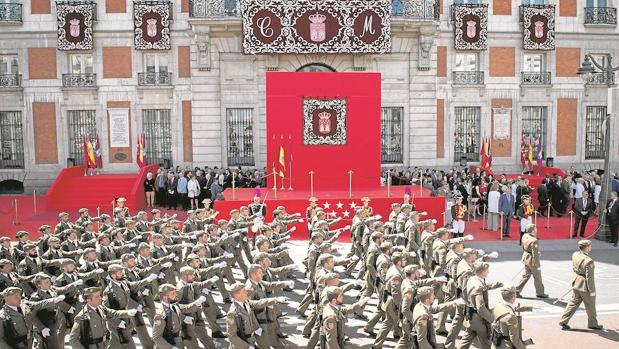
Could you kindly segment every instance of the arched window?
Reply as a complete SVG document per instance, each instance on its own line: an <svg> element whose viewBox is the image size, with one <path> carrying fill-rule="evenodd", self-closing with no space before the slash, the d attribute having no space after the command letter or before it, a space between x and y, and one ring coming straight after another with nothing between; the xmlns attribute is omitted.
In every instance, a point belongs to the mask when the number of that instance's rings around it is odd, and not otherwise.
<svg viewBox="0 0 619 349"><path fill-rule="evenodd" d="M335 72L336 70L331 67L324 64L318 63L312 63L303 66L298 69L297 68L297 72Z"/></svg>

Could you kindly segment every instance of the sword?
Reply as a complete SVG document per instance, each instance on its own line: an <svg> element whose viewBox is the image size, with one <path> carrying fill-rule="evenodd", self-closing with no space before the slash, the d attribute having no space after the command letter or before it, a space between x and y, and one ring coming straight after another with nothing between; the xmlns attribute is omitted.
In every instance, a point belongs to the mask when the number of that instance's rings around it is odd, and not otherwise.
<svg viewBox="0 0 619 349"><path fill-rule="evenodd" d="M525 267L524 267L515 275L514 275L510 281L510 284L513 283L514 279L519 275L525 270Z"/></svg>
<svg viewBox="0 0 619 349"><path fill-rule="evenodd" d="M559 301L564 301L563 298L564 297L571 292L572 292L572 289L571 288L560 297L555 300L552 304L553 305L557 303Z"/></svg>

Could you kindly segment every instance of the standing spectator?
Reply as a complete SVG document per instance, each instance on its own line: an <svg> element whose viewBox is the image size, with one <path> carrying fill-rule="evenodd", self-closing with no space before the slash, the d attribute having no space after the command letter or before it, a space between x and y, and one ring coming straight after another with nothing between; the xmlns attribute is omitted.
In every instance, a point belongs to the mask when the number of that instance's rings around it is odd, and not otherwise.
<svg viewBox="0 0 619 349"><path fill-rule="evenodd" d="M189 175L189 180L187 186L188 193L188 197L190 202L190 207L193 211L194 210L198 208L198 203L201 190L200 189L200 184L196 178L196 177L190 174Z"/></svg>
<svg viewBox="0 0 619 349"><path fill-rule="evenodd" d="M167 195L167 200L168 209L172 209L176 210L177 208L177 195L178 179L175 175L174 172L169 172L168 176L167 187L166 185Z"/></svg>
<svg viewBox="0 0 619 349"><path fill-rule="evenodd" d="M613 192L615 192L619 193L619 176L616 174L615 173L611 181L611 188Z"/></svg>
<svg viewBox="0 0 619 349"><path fill-rule="evenodd" d="M166 187L167 175L165 169L159 168L157 172L157 175L155 179L156 202L158 206L163 207L165 206L166 198Z"/></svg>
<svg viewBox="0 0 619 349"><path fill-rule="evenodd" d="M510 237L510 228L511 218L515 211L515 199L509 186L504 187L504 192L501 196L499 202L499 210L502 214L503 224L502 237Z"/></svg>
<svg viewBox="0 0 619 349"><path fill-rule="evenodd" d="M184 171L178 181L178 187L177 187L179 198L181 202L182 209L185 211L188 210L189 203L188 200L187 183L188 185L187 173L185 172Z"/></svg>
<svg viewBox="0 0 619 349"><path fill-rule="evenodd" d="M574 184L573 196L575 200L576 199L582 198L582 194L585 189L586 189L584 185L585 181L583 178L579 178L576 180L576 184Z"/></svg>
<svg viewBox="0 0 619 349"><path fill-rule="evenodd" d="M586 226L589 218L591 214L595 210L593 201L589 197L588 191L584 190L581 194L580 192L581 198L576 198L573 207L573 211L575 215L575 223L573 229L572 237L576 237L578 232L578 228L580 225L580 237L584 237Z"/></svg>
<svg viewBox="0 0 619 349"><path fill-rule="evenodd" d="M497 231L499 227L499 203L501 195L498 191L498 184L493 184L488 195L488 229L492 231Z"/></svg>
<svg viewBox="0 0 619 349"><path fill-rule="evenodd" d="M611 241L616 248L618 245L619 223L619 203L618 196L617 192L611 192L610 199L607 205L607 217L606 219L608 224L609 224L611 236Z"/></svg>
<svg viewBox="0 0 619 349"><path fill-rule="evenodd" d="M221 194L223 190L219 183L219 179L215 179L211 185L210 189L211 195L211 199L213 203L212 206L215 207L215 201L219 199L220 200L224 199L222 194Z"/></svg>
<svg viewBox="0 0 619 349"><path fill-rule="evenodd" d="M196 170L196 180L198 181L200 188L200 193L198 199L198 208L203 208L203 206L202 202L206 197L204 188L206 184L206 179L204 175L204 171L200 170Z"/></svg>
<svg viewBox="0 0 619 349"><path fill-rule="evenodd" d="M599 206L599 202L601 191L600 179L599 177L595 177L595 183L593 191L593 197L595 205L596 211L598 210ZM599 214L600 214L599 210L598 213Z"/></svg>
<svg viewBox="0 0 619 349"><path fill-rule="evenodd" d="M153 177L153 173L152 172L148 172L145 179L143 184L146 197L146 203L148 207L154 207L155 197L155 181Z"/></svg>
<svg viewBox="0 0 619 349"><path fill-rule="evenodd" d="M542 181L542 182L538 187L537 189L539 205L539 211L542 216L544 216L548 213L548 209L550 201L549 192L548 194L548 189L544 181Z"/></svg>

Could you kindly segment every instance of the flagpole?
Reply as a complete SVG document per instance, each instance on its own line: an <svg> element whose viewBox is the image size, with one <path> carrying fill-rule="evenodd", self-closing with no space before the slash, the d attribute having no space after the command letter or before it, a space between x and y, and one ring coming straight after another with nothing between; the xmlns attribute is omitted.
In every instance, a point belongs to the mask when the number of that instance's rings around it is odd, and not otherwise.
<svg viewBox="0 0 619 349"><path fill-rule="evenodd" d="M288 190L292 190L292 177L293 179L292 172L292 165L293 159L292 152L290 149L292 149L292 138L290 134L289 135L289 148L290 153L289 170L289 186Z"/></svg>

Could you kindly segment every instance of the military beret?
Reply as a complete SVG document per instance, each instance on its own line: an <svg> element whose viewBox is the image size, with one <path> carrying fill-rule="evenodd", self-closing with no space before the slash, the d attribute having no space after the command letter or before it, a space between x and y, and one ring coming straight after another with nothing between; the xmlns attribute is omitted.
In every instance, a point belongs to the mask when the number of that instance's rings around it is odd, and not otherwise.
<svg viewBox="0 0 619 349"><path fill-rule="evenodd" d="M61 267L62 266L64 267L65 265L72 264L76 266L77 266L77 264L74 259L68 258L64 258L61 263Z"/></svg>
<svg viewBox="0 0 619 349"><path fill-rule="evenodd" d="M160 211L159 209L152 209L151 211L151 215L152 213L153 215L161 212Z"/></svg>
<svg viewBox="0 0 619 349"><path fill-rule="evenodd" d="M217 223L219 226L226 225L224 224L228 223L228 221L224 219L221 219L217 221Z"/></svg>
<svg viewBox="0 0 619 349"><path fill-rule="evenodd" d="M80 208L78 211L79 214L81 214L89 211L88 210L87 208Z"/></svg>
<svg viewBox="0 0 619 349"><path fill-rule="evenodd" d="M145 215L148 214L144 211L139 211L137 214L137 216Z"/></svg>
<svg viewBox="0 0 619 349"><path fill-rule="evenodd" d="M276 209L276 210L281 211L285 211L285 207L280 205L281 206L277 206Z"/></svg>
<svg viewBox="0 0 619 349"><path fill-rule="evenodd" d="M522 195L521 198L521 200L529 200L532 198L528 195Z"/></svg>
<svg viewBox="0 0 619 349"><path fill-rule="evenodd" d="M21 238L30 234L26 231L18 231L16 234L17 239L18 238Z"/></svg>
<svg viewBox="0 0 619 349"><path fill-rule="evenodd" d="M269 259L269 257L268 253L260 252L256 254L255 253L253 260L254 263L260 263L265 259Z"/></svg>
<svg viewBox="0 0 619 349"><path fill-rule="evenodd" d="M320 265L324 264L328 259L332 259L334 256L331 254L321 254L318 261Z"/></svg>
<svg viewBox="0 0 619 349"><path fill-rule="evenodd" d="M384 225L384 223L380 221L375 221L373 224L373 228L376 229L380 227L383 227Z"/></svg>
<svg viewBox="0 0 619 349"><path fill-rule="evenodd" d="M515 287L511 285L504 285L500 290L502 296L504 300L508 300L514 297L517 293L517 291Z"/></svg>
<svg viewBox="0 0 619 349"><path fill-rule="evenodd" d="M101 288L97 287L91 287L84 289L83 294L86 298L87 297L93 294L97 293L101 293Z"/></svg>
<svg viewBox="0 0 619 349"><path fill-rule="evenodd" d="M138 251L140 251L146 248L150 248L150 245L147 243L143 242L141 243L140 243L138 247Z"/></svg>
<svg viewBox="0 0 619 349"><path fill-rule="evenodd" d="M46 279L50 279L51 281L51 277L49 275L42 272L40 272L36 274L34 278L35 283L38 283Z"/></svg>
<svg viewBox="0 0 619 349"><path fill-rule="evenodd" d="M313 197L311 197L307 200L310 202L317 202L318 200L317 198L312 196Z"/></svg>
<svg viewBox="0 0 619 349"><path fill-rule="evenodd" d="M91 247L88 247L83 250L83 254L85 255L89 253L96 253L96 249Z"/></svg>
<svg viewBox="0 0 619 349"><path fill-rule="evenodd" d="M13 265L12 261L11 261L7 259L0 259L0 267L3 267L7 265Z"/></svg>
<svg viewBox="0 0 619 349"><path fill-rule="evenodd" d="M231 215L239 213L239 210L237 209L233 209L228 213Z"/></svg>
<svg viewBox="0 0 619 349"><path fill-rule="evenodd" d="M330 287L325 288L326 296L328 301L330 302L338 297L343 294L343 292L342 288L333 286L328 286Z"/></svg>
<svg viewBox="0 0 619 349"><path fill-rule="evenodd" d="M130 253L124 253L123 255L122 253L121 260L123 262L125 262L131 259L135 259L136 258L135 255L134 255Z"/></svg>
<svg viewBox="0 0 619 349"><path fill-rule="evenodd" d="M25 251L36 248L37 246L35 244L29 243L24 245L24 249Z"/></svg>
<svg viewBox="0 0 619 349"><path fill-rule="evenodd" d="M199 208L194 211L197 213L197 214L205 212L206 210L202 208Z"/></svg>
<svg viewBox="0 0 619 349"><path fill-rule="evenodd" d="M531 234L535 231L536 227L536 225L534 224L527 224L525 228L526 233Z"/></svg>
<svg viewBox="0 0 619 349"><path fill-rule="evenodd" d="M38 230L41 231L43 231L52 227L49 225L43 225L41 226L40 226Z"/></svg>
<svg viewBox="0 0 619 349"><path fill-rule="evenodd" d="M261 237L256 239L256 245L258 246L263 244L266 243L270 244L269 240L268 239L264 237Z"/></svg>
<svg viewBox="0 0 619 349"><path fill-rule="evenodd" d="M254 273L259 270L262 271L263 271L263 269L261 265L255 264L251 264L248 268L248 275L250 275Z"/></svg>
<svg viewBox="0 0 619 349"><path fill-rule="evenodd" d="M64 212L60 212L58 216L60 217L58 218L62 218L64 216L68 216L68 213Z"/></svg>
<svg viewBox="0 0 619 349"><path fill-rule="evenodd" d="M403 204L402 206L401 204L401 209L411 209L412 207L412 205L408 204Z"/></svg>
<svg viewBox="0 0 619 349"><path fill-rule="evenodd" d="M118 264L112 264L108 266L108 273L114 273L120 271L124 269L124 267Z"/></svg>
<svg viewBox="0 0 619 349"><path fill-rule="evenodd" d="M120 197L115 200L118 202L125 202L127 201L126 198L122 197Z"/></svg>
<svg viewBox="0 0 619 349"><path fill-rule="evenodd" d="M324 242L326 243L321 244L320 248L321 250L321 252L323 252L330 248L332 248L332 244L328 242Z"/></svg>
<svg viewBox="0 0 619 349"><path fill-rule="evenodd" d="M401 252L394 252L391 256L391 261L395 263L396 262L404 258L406 258L406 255Z"/></svg>
<svg viewBox="0 0 619 349"><path fill-rule="evenodd" d="M369 197L362 197L360 200L363 202L367 202L371 201Z"/></svg>
<svg viewBox="0 0 619 349"><path fill-rule="evenodd" d="M434 291L433 287L429 286L422 286L424 287L420 287L417 291L417 297L420 299L425 299L431 295Z"/></svg>
<svg viewBox="0 0 619 349"><path fill-rule="evenodd" d="M329 223L325 220L319 220L317 223L318 226L325 225L326 225Z"/></svg>
<svg viewBox="0 0 619 349"><path fill-rule="evenodd" d="M206 249L206 246L202 244L196 244L192 249L192 253L196 254L198 252L202 249Z"/></svg>
<svg viewBox="0 0 619 349"><path fill-rule="evenodd" d="M393 248L393 244L391 242L387 241L381 243L380 248L381 251L385 251L389 250Z"/></svg>
<svg viewBox="0 0 619 349"><path fill-rule="evenodd" d="M10 242L12 240L8 237L0 237L0 243L6 242Z"/></svg>
<svg viewBox="0 0 619 349"><path fill-rule="evenodd" d="M323 282L327 283L325 282L332 280L339 279L340 277L339 273L335 272L328 272L330 273L326 273L323 278Z"/></svg>
<svg viewBox="0 0 619 349"><path fill-rule="evenodd" d="M199 259L199 256L197 254L193 253L189 253L185 258L187 261L191 261L195 259Z"/></svg>
<svg viewBox="0 0 619 349"><path fill-rule="evenodd" d="M582 248L583 247L590 246L592 244L590 240L585 239L578 241L578 246Z"/></svg>
<svg viewBox="0 0 619 349"><path fill-rule="evenodd" d="M400 203L394 202L396 203L392 203L391 206L393 208L400 207L401 205Z"/></svg>
<svg viewBox="0 0 619 349"><path fill-rule="evenodd" d="M431 226L429 225L435 224L435 221L432 219L428 219L424 221L423 222L424 227Z"/></svg>
<svg viewBox="0 0 619 349"><path fill-rule="evenodd" d="M154 240L163 239L163 235L159 233L155 233L153 234L152 235L152 239Z"/></svg>
<svg viewBox="0 0 619 349"><path fill-rule="evenodd" d="M172 291L176 291L176 289L174 285L167 283L165 284L160 285L158 290L160 294L165 294Z"/></svg>
<svg viewBox="0 0 619 349"><path fill-rule="evenodd" d="M473 267L473 268L477 274L483 271L488 270L490 266L489 263L483 262L476 262Z"/></svg>
<svg viewBox="0 0 619 349"><path fill-rule="evenodd" d="M188 210L187 213L187 215L194 214L196 213L195 210Z"/></svg>
<svg viewBox="0 0 619 349"><path fill-rule="evenodd" d="M110 236L106 233L102 233L97 237L98 241L101 241L106 238L110 239Z"/></svg>
<svg viewBox="0 0 619 349"><path fill-rule="evenodd" d="M439 237L449 233L449 231L445 228L443 227L438 229L437 228L436 232Z"/></svg>
<svg viewBox="0 0 619 349"><path fill-rule="evenodd" d="M456 194L455 196L454 194L454 199L458 200L462 200L463 198L464 197L460 194Z"/></svg>
<svg viewBox="0 0 619 349"><path fill-rule="evenodd" d="M313 241L320 237L323 237L323 234L321 232L317 231L313 232L311 236L311 240Z"/></svg>
<svg viewBox="0 0 619 349"><path fill-rule="evenodd" d="M180 274L183 275L190 275L195 274L195 269L189 266L184 266L180 268Z"/></svg>
<svg viewBox="0 0 619 349"><path fill-rule="evenodd" d="M404 272L406 275L410 275L416 272L419 268L419 266L414 264L410 265L408 265L404 267Z"/></svg>
<svg viewBox="0 0 619 349"><path fill-rule="evenodd" d="M384 234L382 232L378 232L376 231L371 234L371 240L373 240L373 241L378 239L384 237Z"/></svg>
<svg viewBox="0 0 619 349"><path fill-rule="evenodd" d="M419 212L417 211L411 211L409 215L409 217L413 217L413 216L417 217L419 216Z"/></svg>
<svg viewBox="0 0 619 349"><path fill-rule="evenodd" d="M125 221L125 225L135 224L137 222L131 219L126 219Z"/></svg>
<svg viewBox="0 0 619 349"><path fill-rule="evenodd" d="M100 217L102 220L108 219L111 217L107 214L101 214Z"/></svg>
<svg viewBox="0 0 619 349"><path fill-rule="evenodd" d="M17 287L8 287L8 288L2 291L0 295L4 298L14 295L21 295L22 293L22 289Z"/></svg>
<svg viewBox="0 0 619 349"><path fill-rule="evenodd" d="M230 293L234 293L240 290L245 288L245 286L244 284L239 282L236 282L234 283L228 287L228 292Z"/></svg>
<svg viewBox="0 0 619 349"><path fill-rule="evenodd" d="M463 250L463 254L466 255L477 254L477 250L472 248L466 248Z"/></svg>

